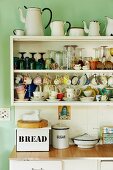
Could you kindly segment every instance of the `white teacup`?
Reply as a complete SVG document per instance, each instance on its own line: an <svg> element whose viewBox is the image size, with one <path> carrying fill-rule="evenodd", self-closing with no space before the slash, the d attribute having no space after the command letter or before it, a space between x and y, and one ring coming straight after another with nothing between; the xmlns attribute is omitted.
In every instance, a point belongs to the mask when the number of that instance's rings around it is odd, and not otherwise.
<svg viewBox="0 0 113 170"><path fill-rule="evenodd" d="M96 95L96 101L99 101L97 102L101 101L101 95Z"/></svg>
<svg viewBox="0 0 113 170"><path fill-rule="evenodd" d="M57 98L54 96L49 96L50 101L51 100L55 100Z"/></svg>
<svg viewBox="0 0 113 170"><path fill-rule="evenodd" d="M25 92L23 93L17 93L18 97L18 99L22 100L23 101L25 96Z"/></svg>
<svg viewBox="0 0 113 170"><path fill-rule="evenodd" d="M20 36L24 36L25 33L24 30L20 29L17 29L13 30L14 35Z"/></svg>
<svg viewBox="0 0 113 170"><path fill-rule="evenodd" d="M57 98L57 92L55 91L51 91L49 97L50 99L50 96L54 98Z"/></svg>
<svg viewBox="0 0 113 170"><path fill-rule="evenodd" d="M34 98L36 98L41 99L43 95L43 93L38 91L34 91L33 94Z"/></svg>
<svg viewBox="0 0 113 170"><path fill-rule="evenodd" d="M79 64L75 64L74 69L76 70L80 70L81 69L81 65Z"/></svg>
<svg viewBox="0 0 113 170"><path fill-rule="evenodd" d="M92 90L86 90L85 89L84 94L86 97L90 97L92 94Z"/></svg>
<svg viewBox="0 0 113 170"><path fill-rule="evenodd" d="M72 88L68 88L66 89L67 95L68 100L69 99L73 99L74 97L74 89Z"/></svg>

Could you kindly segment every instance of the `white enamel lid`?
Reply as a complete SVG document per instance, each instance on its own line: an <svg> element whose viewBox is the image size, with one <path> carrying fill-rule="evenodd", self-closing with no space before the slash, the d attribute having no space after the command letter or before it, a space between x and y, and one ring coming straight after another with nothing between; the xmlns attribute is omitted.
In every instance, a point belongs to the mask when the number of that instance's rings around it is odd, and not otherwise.
<svg viewBox="0 0 113 170"><path fill-rule="evenodd" d="M53 126L52 125L52 129L59 130L66 130L70 128L68 127L63 124L59 123L57 124Z"/></svg>
<svg viewBox="0 0 113 170"><path fill-rule="evenodd" d="M74 140L83 141L94 141L99 139L95 137L87 134L87 133L84 134L74 138Z"/></svg>

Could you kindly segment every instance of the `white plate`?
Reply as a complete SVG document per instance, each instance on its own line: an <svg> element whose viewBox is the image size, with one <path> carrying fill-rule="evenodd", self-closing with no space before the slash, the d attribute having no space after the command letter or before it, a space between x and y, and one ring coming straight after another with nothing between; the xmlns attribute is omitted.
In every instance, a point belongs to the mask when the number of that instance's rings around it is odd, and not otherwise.
<svg viewBox="0 0 113 170"><path fill-rule="evenodd" d="M71 99L64 97L63 100L66 101L75 101L75 99Z"/></svg>
<svg viewBox="0 0 113 170"><path fill-rule="evenodd" d="M25 100L19 99L15 99L15 101L22 102L30 100L28 99L23 99Z"/></svg>
<svg viewBox="0 0 113 170"><path fill-rule="evenodd" d="M50 102L56 102L61 100L59 99L53 99L55 100L49 99L45 99Z"/></svg>

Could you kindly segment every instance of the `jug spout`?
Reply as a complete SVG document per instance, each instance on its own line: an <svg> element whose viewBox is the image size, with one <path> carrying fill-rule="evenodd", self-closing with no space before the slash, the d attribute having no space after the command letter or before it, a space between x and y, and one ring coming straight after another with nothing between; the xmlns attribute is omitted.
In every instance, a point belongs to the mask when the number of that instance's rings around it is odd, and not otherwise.
<svg viewBox="0 0 113 170"><path fill-rule="evenodd" d="M19 6L18 10L19 8L20 18L21 22L25 23L25 19L26 20L24 16L23 17L23 12L21 8Z"/></svg>
<svg viewBox="0 0 113 170"><path fill-rule="evenodd" d="M83 21L84 27L84 31L87 33L89 33L89 29L88 29L85 21Z"/></svg>

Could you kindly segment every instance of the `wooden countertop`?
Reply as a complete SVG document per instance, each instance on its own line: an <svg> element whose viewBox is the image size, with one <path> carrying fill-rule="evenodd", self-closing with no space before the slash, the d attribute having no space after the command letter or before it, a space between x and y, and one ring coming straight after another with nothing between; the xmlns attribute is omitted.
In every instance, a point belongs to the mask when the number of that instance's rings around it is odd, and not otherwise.
<svg viewBox="0 0 113 170"><path fill-rule="evenodd" d="M9 158L11 160L60 160L71 159L75 159L79 158L81 159L86 158L91 159L89 158L98 159L113 159L113 145L98 145L94 148L90 149L83 149L76 147L78 146L73 145L68 148L64 149L61 150L57 149L51 147L49 152L16 152L16 148L15 146Z"/></svg>

